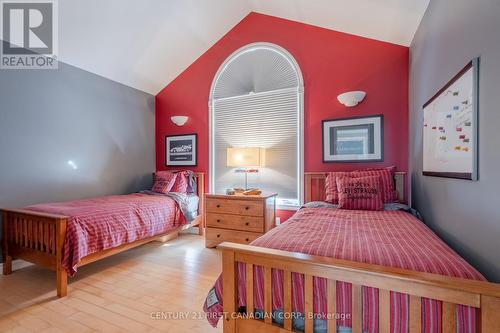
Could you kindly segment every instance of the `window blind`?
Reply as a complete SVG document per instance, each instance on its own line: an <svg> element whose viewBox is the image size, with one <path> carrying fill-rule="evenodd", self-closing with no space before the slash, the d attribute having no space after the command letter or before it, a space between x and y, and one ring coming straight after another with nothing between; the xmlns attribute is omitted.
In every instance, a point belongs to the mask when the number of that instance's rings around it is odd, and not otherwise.
<svg viewBox="0 0 500 333"><path fill-rule="evenodd" d="M270 91L253 93L214 100L212 109L213 145L214 189L216 193L224 193L227 188L243 187L245 174L241 173L234 173L235 169L226 166L227 148L232 147L261 147L266 149L265 167L259 168L259 173L248 173L249 187L258 187L267 192L278 192L278 198L289 200L294 204L299 204L298 182L299 178L299 114L299 99L298 88L286 88Z"/></svg>

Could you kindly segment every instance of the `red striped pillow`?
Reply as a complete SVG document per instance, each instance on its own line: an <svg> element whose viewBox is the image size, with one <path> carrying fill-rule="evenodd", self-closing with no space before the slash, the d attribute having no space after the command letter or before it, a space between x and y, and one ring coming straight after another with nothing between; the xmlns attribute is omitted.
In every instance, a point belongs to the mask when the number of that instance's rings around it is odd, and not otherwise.
<svg viewBox="0 0 500 333"><path fill-rule="evenodd" d="M325 201L328 202L335 204L339 204L338 203L337 178L342 177L348 177L350 176L350 172L329 172L325 180Z"/></svg>
<svg viewBox="0 0 500 333"><path fill-rule="evenodd" d="M386 167L386 168L359 170L348 172L329 172L326 177L325 184L326 197L325 201L330 202L334 204L338 204L337 178L342 177L355 177L376 176L380 176L380 183L382 195L382 199L384 203L398 202L398 193L395 188L394 178L395 166Z"/></svg>
<svg viewBox="0 0 500 333"><path fill-rule="evenodd" d="M154 186L153 184L152 190L153 192L162 193L164 194L170 192L172 188L173 187L177 177L177 174L167 171L160 171L155 174Z"/></svg>
<svg viewBox="0 0 500 333"><path fill-rule="evenodd" d="M377 175L378 176L370 176L354 178L348 177L337 178L337 184L339 200L338 209L360 210L383 210L384 206L383 205L381 187L381 177Z"/></svg>

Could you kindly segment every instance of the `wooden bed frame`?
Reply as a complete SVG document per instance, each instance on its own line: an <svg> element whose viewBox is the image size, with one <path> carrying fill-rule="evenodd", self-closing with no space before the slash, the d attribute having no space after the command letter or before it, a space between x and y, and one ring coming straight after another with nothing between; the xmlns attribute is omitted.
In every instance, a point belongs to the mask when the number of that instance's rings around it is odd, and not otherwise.
<svg viewBox="0 0 500 333"><path fill-rule="evenodd" d="M55 271L57 283L57 297L63 297L67 296L67 274L61 263L68 216L57 215L18 209L2 209L3 223L3 274L8 275L12 273L12 259L21 259ZM199 226L199 234L203 234L204 226L204 215L203 211L204 203L204 173L194 173L197 181L197 193L200 198L198 216L192 223L177 228L166 233L143 239L91 254L82 258L79 267L156 240L165 241L176 238L180 232L192 227Z"/></svg>
<svg viewBox="0 0 500 333"><path fill-rule="evenodd" d="M409 333L421 332L421 297L443 301L442 316L443 333L456 333L456 305L460 304L478 308L477 332L489 333L500 332L500 284L456 278L401 269L289 252L226 242L217 247L222 251L223 275L224 333L246 333L263 332L278 333L293 332L291 318L284 316L284 326L273 325L271 317L272 309L271 269L279 269L284 271L284 313L291 313L291 273L295 272L305 274L305 333L313 333L313 276L327 278L327 307L330 314L336 313L336 281L352 282L352 333L362 333L362 286L379 288L379 332L384 333L390 331L390 290L410 295L409 319L410 323ZM253 266L264 266L264 320L253 319L251 315L254 311L253 295L254 291ZM324 187L325 173L305 173L305 202L320 200L324 197ZM246 316L234 315L238 310L237 289L237 262L246 262L246 289L247 299ZM401 201L404 201L404 187L405 173L396 173L395 180ZM328 317L327 322L328 333L336 332L336 320Z"/></svg>

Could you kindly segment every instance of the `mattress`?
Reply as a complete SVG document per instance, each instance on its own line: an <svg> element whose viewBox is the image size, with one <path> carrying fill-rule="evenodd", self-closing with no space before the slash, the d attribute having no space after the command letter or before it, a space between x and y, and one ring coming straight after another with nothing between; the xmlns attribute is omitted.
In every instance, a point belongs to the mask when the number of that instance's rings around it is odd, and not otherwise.
<svg viewBox="0 0 500 333"><path fill-rule="evenodd" d="M28 210L69 216L63 250L62 265L70 276L74 275L82 258L88 255L142 239L169 232L187 222L175 200L166 196L159 196L137 193L137 194L109 196L92 199L55 203L42 204L24 207Z"/></svg>

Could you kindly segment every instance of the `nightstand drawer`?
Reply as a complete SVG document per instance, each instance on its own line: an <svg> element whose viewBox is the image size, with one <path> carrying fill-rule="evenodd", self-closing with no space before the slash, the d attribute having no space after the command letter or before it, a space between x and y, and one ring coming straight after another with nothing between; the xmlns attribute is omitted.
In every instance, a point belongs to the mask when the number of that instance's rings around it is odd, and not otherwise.
<svg viewBox="0 0 500 333"><path fill-rule="evenodd" d="M251 216L264 216L264 207L262 202L258 201L227 199L211 198L207 198L206 204L207 212L212 213L224 213L240 215Z"/></svg>
<svg viewBox="0 0 500 333"><path fill-rule="evenodd" d="M230 229L263 233L264 231L264 218L262 217L245 216L239 215L220 214L212 213L207 213L207 218L206 222L207 226L212 227Z"/></svg>
<svg viewBox="0 0 500 333"><path fill-rule="evenodd" d="M214 228L207 228L205 238L205 247L214 247L221 243L225 241L229 242L233 242L243 244L248 244L262 235L263 234L258 233L230 230Z"/></svg>

